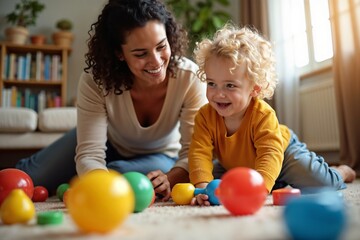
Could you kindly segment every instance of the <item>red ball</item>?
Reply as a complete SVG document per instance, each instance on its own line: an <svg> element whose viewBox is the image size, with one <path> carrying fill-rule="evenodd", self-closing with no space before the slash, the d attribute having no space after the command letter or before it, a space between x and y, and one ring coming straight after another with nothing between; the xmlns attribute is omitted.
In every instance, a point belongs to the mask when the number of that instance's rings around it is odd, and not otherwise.
<svg viewBox="0 0 360 240"><path fill-rule="evenodd" d="M47 200L48 196L48 191L45 187L41 186L36 186L35 188L34 186L34 191L32 199L33 202L45 202Z"/></svg>
<svg viewBox="0 0 360 240"><path fill-rule="evenodd" d="M6 169L0 170L0 205L1 205L3 201L12 190L17 189L22 189L27 195L30 199L32 199L34 190L34 187L33 182L29 175L23 171L18 169L13 168L10 168Z"/></svg>
<svg viewBox="0 0 360 240"><path fill-rule="evenodd" d="M252 169L243 167L237 167L226 172L221 179L222 180L217 189L215 193L219 200L229 212L233 215L249 215L253 214L259 210L263 205L266 199L268 192L267 192L263 178L258 172Z"/></svg>

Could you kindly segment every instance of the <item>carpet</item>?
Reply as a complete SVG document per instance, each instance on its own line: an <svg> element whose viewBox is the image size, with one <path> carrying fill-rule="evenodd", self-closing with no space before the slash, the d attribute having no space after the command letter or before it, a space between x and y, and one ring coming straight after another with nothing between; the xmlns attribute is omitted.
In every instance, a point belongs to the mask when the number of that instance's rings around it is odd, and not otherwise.
<svg viewBox="0 0 360 240"><path fill-rule="evenodd" d="M107 234L85 234L81 233L70 217L63 203L59 201L56 197L51 197L45 202L35 203L36 211L41 212L46 211L59 210L64 212L64 219L63 223L56 225L37 225L35 219L26 224L5 225L0 222L0 239L6 240L57 239L118 239L129 240L160 239L172 240L193 239L200 240L204 239L209 240L225 240L229 239L233 240L242 239L290 239L284 222L283 215L284 206L274 206L272 203L272 196L269 194L264 205L259 211L252 215L248 216L233 216L222 206L198 207L200 206L179 206L172 202L156 202L150 207L139 213L134 213L129 216L123 224L113 231ZM341 235L341 239L348 240L360 239L359 228L360 230L360 179L356 179L355 182L347 185L347 189L341 191L346 202L347 214L348 221L347 226Z"/></svg>

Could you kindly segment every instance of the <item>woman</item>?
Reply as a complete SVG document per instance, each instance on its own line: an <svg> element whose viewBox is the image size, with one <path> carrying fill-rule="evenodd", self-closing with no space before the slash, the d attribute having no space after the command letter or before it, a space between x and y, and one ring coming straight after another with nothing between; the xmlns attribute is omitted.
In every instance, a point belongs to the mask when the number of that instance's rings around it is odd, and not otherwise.
<svg viewBox="0 0 360 240"><path fill-rule="evenodd" d="M76 173L80 176L96 169L114 169L121 173L136 171L146 174L153 184L155 192L163 196L163 200L169 200L172 186L179 182L189 181L187 170L187 154L193 129L194 116L199 108L206 102L205 87L196 76L197 66L191 61L183 57L187 41L185 32L176 23L174 18L159 0L110 0L105 6L95 23L91 25L86 62L87 66L79 81L77 101L78 120L76 129L68 133L58 141L28 159L23 159L17 164L17 168L24 170L31 176L35 184L45 186L49 189L55 189L59 184L69 181Z"/></svg>

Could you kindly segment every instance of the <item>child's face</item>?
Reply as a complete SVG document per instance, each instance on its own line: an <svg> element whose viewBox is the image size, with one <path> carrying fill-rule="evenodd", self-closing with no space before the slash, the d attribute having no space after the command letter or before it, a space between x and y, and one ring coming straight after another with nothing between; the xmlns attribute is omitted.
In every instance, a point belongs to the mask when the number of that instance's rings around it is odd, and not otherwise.
<svg viewBox="0 0 360 240"><path fill-rule="evenodd" d="M251 98L257 95L252 82L245 77L245 67L242 65L239 66L230 73L230 69L234 66L231 60L222 57L212 56L207 61L204 68L207 81L207 98L211 106L216 110L218 114L226 118L236 118L241 120L250 102Z"/></svg>

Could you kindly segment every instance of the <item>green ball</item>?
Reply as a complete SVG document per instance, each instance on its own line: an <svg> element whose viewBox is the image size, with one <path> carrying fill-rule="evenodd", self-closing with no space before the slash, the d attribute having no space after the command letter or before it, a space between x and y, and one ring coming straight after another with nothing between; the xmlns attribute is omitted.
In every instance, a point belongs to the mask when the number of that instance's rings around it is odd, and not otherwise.
<svg viewBox="0 0 360 240"><path fill-rule="evenodd" d="M68 183L64 183L60 185L59 185L56 192L57 197L61 200L59 201L63 201L63 196L66 191L70 188L70 185Z"/></svg>
<svg viewBox="0 0 360 240"><path fill-rule="evenodd" d="M148 177L141 173L137 172L128 172L122 175L127 179L127 180L131 186L134 192L135 196L135 207L134 212L140 212L147 208L152 202L152 201L154 194L154 190L151 182L148 178Z"/></svg>

